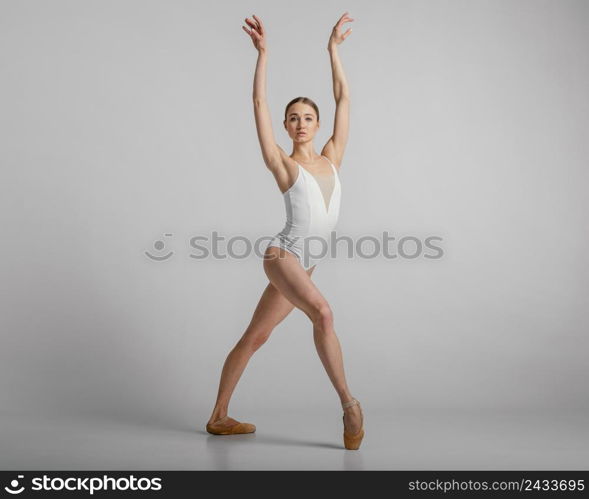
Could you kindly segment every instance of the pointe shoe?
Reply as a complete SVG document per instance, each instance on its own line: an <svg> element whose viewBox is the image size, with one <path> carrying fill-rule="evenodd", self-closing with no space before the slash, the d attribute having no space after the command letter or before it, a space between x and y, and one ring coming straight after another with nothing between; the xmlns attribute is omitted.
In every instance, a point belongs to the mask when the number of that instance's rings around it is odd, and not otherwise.
<svg viewBox="0 0 589 499"><path fill-rule="evenodd" d="M253 433L256 429L255 425L249 423L245 423L239 422L232 426L226 426L218 424L228 419L228 416L226 416L217 420L212 423L207 423L206 428L206 432L217 435L227 435L240 434Z"/></svg>
<svg viewBox="0 0 589 499"><path fill-rule="evenodd" d="M345 423L344 416L341 417L344 422L344 430L343 435L344 445L346 449L351 450L355 450L359 449L361 443L365 433L363 426L363 416L362 409L359 402L354 398L349 402L342 403L342 407L344 410L357 404L360 409L361 414L362 418L362 427L356 434L352 434L347 431L345 427Z"/></svg>

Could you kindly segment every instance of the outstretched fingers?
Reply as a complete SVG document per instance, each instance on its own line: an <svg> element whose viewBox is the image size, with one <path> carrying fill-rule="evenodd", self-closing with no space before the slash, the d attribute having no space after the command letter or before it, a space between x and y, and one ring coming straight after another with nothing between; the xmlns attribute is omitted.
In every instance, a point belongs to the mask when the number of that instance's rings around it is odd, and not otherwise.
<svg viewBox="0 0 589 499"><path fill-rule="evenodd" d="M260 40L264 35L264 31L263 26L260 19L254 16L255 20L252 20L248 18L245 18L245 22L250 26L250 30L242 26L243 29L254 39Z"/></svg>
<svg viewBox="0 0 589 499"><path fill-rule="evenodd" d="M258 29L258 26L256 22L249 19L250 18L245 18L245 22L253 29Z"/></svg>
<svg viewBox="0 0 589 499"><path fill-rule="evenodd" d="M265 29L263 24L261 20L258 16L254 15L252 15L255 20L258 24L259 26L259 30L261 35L265 35Z"/></svg>
<svg viewBox="0 0 589 499"><path fill-rule="evenodd" d="M341 28L344 23L353 21L354 19L348 16L348 12L346 11L340 18L336 24L336 29L341 29ZM345 32L347 33L352 30L351 29L347 31Z"/></svg>
<svg viewBox="0 0 589 499"><path fill-rule="evenodd" d="M353 21L354 19L349 16L348 15L348 11L346 11L340 18L338 21L338 25L339 23L340 25L348 21Z"/></svg>

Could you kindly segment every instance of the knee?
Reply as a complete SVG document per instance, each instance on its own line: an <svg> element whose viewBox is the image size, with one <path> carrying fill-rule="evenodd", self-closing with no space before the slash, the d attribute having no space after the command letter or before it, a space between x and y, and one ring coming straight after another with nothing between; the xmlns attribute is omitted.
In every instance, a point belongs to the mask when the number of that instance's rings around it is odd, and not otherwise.
<svg viewBox="0 0 589 499"><path fill-rule="evenodd" d="M322 332L331 332L333 328L333 313L328 303L324 302L318 306L315 310L314 316L312 321L316 329Z"/></svg>
<svg viewBox="0 0 589 499"><path fill-rule="evenodd" d="M239 342L240 345L253 353L261 347L268 339L271 333L271 329L270 331L263 329L257 329L255 330L247 330Z"/></svg>

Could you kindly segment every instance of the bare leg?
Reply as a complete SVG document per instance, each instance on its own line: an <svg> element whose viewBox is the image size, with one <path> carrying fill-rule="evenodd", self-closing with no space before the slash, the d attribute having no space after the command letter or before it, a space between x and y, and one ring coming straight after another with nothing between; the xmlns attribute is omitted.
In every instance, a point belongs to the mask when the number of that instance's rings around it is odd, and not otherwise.
<svg viewBox="0 0 589 499"><path fill-rule="evenodd" d="M254 352L266 342L273 330L293 309L294 305L284 297L280 291L270 282L262 294L249 325L241 338L228 355L223 367L215 406L208 422L211 423L227 415L229 402L235 388L246 366ZM236 424L236 420L229 418L223 424L230 426ZM316 267L312 267L306 272L309 277Z"/></svg>
<svg viewBox="0 0 589 499"><path fill-rule="evenodd" d="M313 324L314 341L320 358L329 377L342 402L348 402L353 398L347 385L345 377L341 347L333 326L333 313L327 301L322 295L312 280L306 273L295 256L280 248L269 247L266 253L272 253L274 258L264 259L264 269L272 284L293 304L304 312L309 318ZM352 433L359 431L362 425L362 416L359 406L354 406L344 412L344 423L347 429Z"/></svg>

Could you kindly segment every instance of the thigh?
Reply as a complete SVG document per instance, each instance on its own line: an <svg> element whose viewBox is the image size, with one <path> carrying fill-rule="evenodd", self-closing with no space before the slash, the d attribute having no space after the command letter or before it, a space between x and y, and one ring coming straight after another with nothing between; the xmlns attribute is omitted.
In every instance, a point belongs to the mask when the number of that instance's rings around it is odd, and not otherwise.
<svg viewBox="0 0 589 499"><path fill-rule="evenodd" d="M264 269L270 281L282 294L285 298L295 306L303 311L313 322L316 317L318 310L327 304L327 302L311 279L309 275L302 266L296 256L289 252L279 248L272 247L267 249L267 251L273 253L273 258L264 259Z"/></svg>
<svg viewBox="0 0 589 499"><path fill-rule="evenodd" d="M251 319L248 329L257 331L261 330L269 332L273 329L283 320L287 317L289 313L293 310L294 306L270 281L262 294ZM311 276L315 268L314 266L306 271L307 275Z"/></svg>

